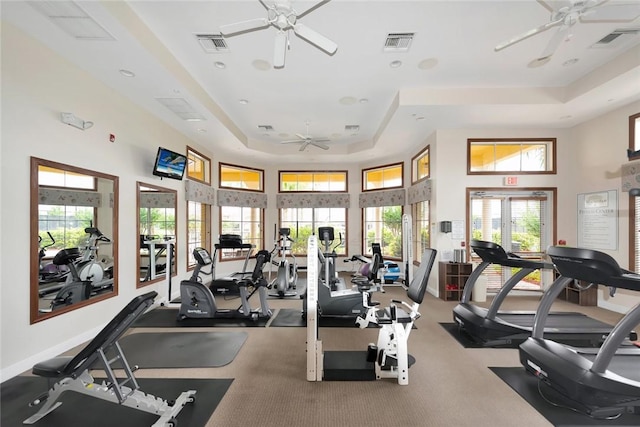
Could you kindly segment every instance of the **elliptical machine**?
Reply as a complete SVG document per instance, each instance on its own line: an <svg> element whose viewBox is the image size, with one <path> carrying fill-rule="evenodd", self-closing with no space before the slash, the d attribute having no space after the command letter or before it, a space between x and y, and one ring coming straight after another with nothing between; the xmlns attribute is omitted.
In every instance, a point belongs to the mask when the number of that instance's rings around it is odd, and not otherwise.
<svg viewBox="0 0 640 427"><path fill-rule="evenodd" d="M297 296L297 292L295 292L297 279L297 262L291 250L291 243L295 241L290 238L290 228L279 228L279 238L272 253L277 250L278 256L278 261L272 259L270 262L278 267L276 278L269 284L269 288L275 290L275 293L270 293L269 296L275 296L280 298ZM287 252L291 256L292 262L287 261ZM293 292L290 291L293 288Z"/></svg>
<svg viewBox="0 0 640 427"><path fill-rule="evenodd" d="M236 309L222 309L217 306L212 290L204 283L200 274L213 275L214 269L212 268L207 272L201 269L207 265L212 266L213 262L209 253L205 248L198 247L194 249L193 254L198 263L190 279L181 281L180 290L181 303L178 315L179 321L189 318L249 318L253 320L272 317L272 313L268 306L266 289L268 284L263 274L263 268L270 258L269 252L265 250L258 251L256 258L256 263L251 276L237 280L238 289L241 301L241 305ZM253 310L248 301L257 290L261 305L258 310ZM249 287L254 288L250 293Z"/></svg>
<svg viewBox="0 0 640 427"><path fill-rule="evenodd" d="M345 285L340 286L341 281L336 270L336 261L337 257L336 248L343 244L341 232L339 235L339 241L331 249L331 245L335 238L333 227L318 227L318 234L324 245L324 252L320 254L323 258L320 271L320 280L327 284L332 292L341 289L346 289Z"/></svg>

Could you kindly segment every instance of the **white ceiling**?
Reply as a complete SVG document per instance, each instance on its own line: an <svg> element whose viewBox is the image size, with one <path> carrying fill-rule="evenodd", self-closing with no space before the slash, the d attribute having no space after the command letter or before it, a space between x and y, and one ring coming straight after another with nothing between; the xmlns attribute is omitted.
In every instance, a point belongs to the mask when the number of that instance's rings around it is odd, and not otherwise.
<svg viewBox="0 0 640 427"><path fill-rule="evenodd" d="M259 0L210 1L144 1L75 2L107 32L108 40L76 39L41 12L48 2L1 2L2 19L19 27L214 153L221 151L240 156L262 156L266 161L349 162L382 159L392 150L415 154L434 130L450 128L566 128L640 99L640 35L622 36L604 49L591 46L615 29L640 27L640 18L631 22L579 23L572 27L570 39L562 43L547 64L532 68L527 65L540 55L555 32L554 28L495 53L494 46L550 21L550 12L535 0L471 1L359 1L333 0L324 2L298 21L337 43L339 49L331 56L291 32L285 67L278 69L271 67L276 29L272 27L225 37L229 51L207 54L194 35L219 33L222 25L268 16ZM182 120L156 98L182 98L205 118L200 122ZM298 144L280 144L306 132L306 121L310 136L330 138L328 151L311 146L301 153ZM387 34L412 32L416 34L407 52L384 52ZM316 5L315 1L291 1L298 14ZM640 16L640 0L611 1L607 3L635 3ZM359 125L358 133L344 130L346 125ZM123 77L120 69L132 71L136 77ZM273 131L260 130L259 125L272 125ZM434 66L421 69L418 64L424 61ZM392 69L391 62L401 60L401 66ZM578 61L570 66L564 64L575 57ZM225 68L217 68L215 62L224 62Z"/></svg>

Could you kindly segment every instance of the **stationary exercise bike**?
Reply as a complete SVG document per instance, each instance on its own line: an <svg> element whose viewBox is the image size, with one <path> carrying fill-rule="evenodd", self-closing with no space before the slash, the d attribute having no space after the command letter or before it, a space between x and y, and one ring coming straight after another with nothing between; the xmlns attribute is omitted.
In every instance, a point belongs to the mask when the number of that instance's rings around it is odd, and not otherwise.
<svg viewBox="0 0 640 427"><path fill-rule="evenodd" d="M317 299L317 312L319 317L357 318L359 316L366 316L367 308L364 303L363 299L370 299L371 292L364 292L375 290L378 274L382 264L382 257L374 252L369 269L368 274L351 280L352 286L347 289L345 284L341 290L330 290L330 280L325 280L326 277L334 277L332 272L327 275L318 274ZM321 227L318 234L324 239L325 253L318 248L318 263L321 271L330 271L335 270L334 260L336 256L326 256L326 248L330 247L330 242L333 236L333 229L329 227ZM303 303L302 317L306 319L307 305L306 294Z"/></svg>
<svg viewBox="0 0 640 427"><path fill-rule="evenodd" d="M403 385L408 385L408 370L415 360L408 352L408 339L414 323L420 316L418 310L428 285L428 279L435 260L437 250L427 248L423 254L420 266L407 290L407 296L411 301L411 303L393 299L389 307L382 309L378 308L378 303L372 302L369 297L362 299L367 309L366 315L357 318L356 322L360 328L365 328L372 324L380 326L377 345L369 345L366 361L375 363L376 379L387 378L397 378L398 384ZM397 304L404 306L408 311L401 309Z"/></svg>
<svg viewBox="0 0 640 427"><path fill-rule="evenodd" d="M113 263L107 257L101 258L98 253L99 243L111 243L111 240L105 236L97 227L88 227L84 230L89 236L85 245L81 247L82 251L81 255L74 265L79 280L83 281L87 280L91 282L94 292L113 289ZM66 283L69 284L77 280L71 275L67 277Z"/></svg>
<svg viewBox="0 0 640 427"><path fill-rule="evenodd" d="M276 292L270 293L269 296L276 296L280 298L297 296L297 293L295 292L297 279L297 265L295 257L291 251L291 243L295 241L290 238L290 228L279 228L279 237L273 252L277 250L278 256L277 261L272 258L271 262L278 267L276 278L268 286ZM291 256L292 262L287 261L287 252Z"/></svg>
<svg viewBox="0 0 640 427"><path fill-rule="evenodd" d="M241 300L241 305L236 309L222 309L217 306L214 294L208 285L204 283L200 273L206 276L212 276L215 269L211 268L208 272L202 270L203 267L212 266L213 262L209 253L205 248L198 247L194 249L193 254L197 264L190 279L181 281L180 288L181 304L178 315L179 321L189 318L249 318L253 320L271 317L272 313L268 306L266 289L268 284L263 274L263 268L270 258L269 252L265 250L257 251L255 268L250 277L245 277L234 281ZM250 305L249 300L256 291L259 295L261 307L254 311ZM251 293L248 288L252 288Z"/></svg>

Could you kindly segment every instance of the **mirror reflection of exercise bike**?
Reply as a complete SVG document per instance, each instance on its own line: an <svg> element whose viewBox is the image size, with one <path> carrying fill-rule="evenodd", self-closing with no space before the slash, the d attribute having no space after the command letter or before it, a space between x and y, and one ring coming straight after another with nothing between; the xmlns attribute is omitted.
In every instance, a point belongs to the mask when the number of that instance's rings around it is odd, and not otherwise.
<svg viewBox="0 0 640 427"><path fill-rule="evenodd" d="M56 242L51 233L47 230L47 234L50 242L47 244L42 244L43 240L41 236L38 236L39 249L38 253L39 265L39 275L38 279L39 287L39 297L56 292L63 286L60 282L65 282L70 270L64 266L58 266L52 263L44 264L43 261L46 256L46 252L47 248L54 246Z"/></svg>
<svg viewBox="0 0 640 427"><path fill-rule="evenodd" d="M281 298L297 296L296 288L297 276L297 264L296 259L291 250L291 243L295 241L290 238L290 228L279 228L279 237L272 254L277 251L277 257L275 260L272 256L271 263L277 266L277 274L274 280L268 285L273 292L268 295ZM287 258L288 254L291 258L291 263Z"/></svg>
<svg viewBox="0 0 640 427"><path fill-rule="evenodd" d="M208 251L204 248L194 248L193 254L197 264L190 279L181 281L180 290L181 304L178 315L178 320L184 320L188 318L248 318L254 320L271 317L272 313L268 305L266 292L267 282L263 274L263 268L270 258L270 253L266 250L257 251L255 266L250 276L239 278L224 284L228 288L235 287L228 291L232 293L238 292L241 302L240 306L236 309L223 309L218 307L212 287L216 286L215 282L204 283L202 275L207 276L213 276L215 270L214 263ZM259 309L252 309L248 300L258 291L261 305ZM211 266L209 272L202 269L207 266Z"/></svg>
<svg viewBox="0 0 640 427"><path fill-rule="evenodd" d="M62 249L53 257L52 264L60 269L66 268L69 272L64 281L48 285L46 293L55 293L49 308L40 311L47 312L85 300L92 296L113 290L113 262L107 257L99 257L99 242L110 243L110 239L105 236L96 227L86 227L85 232L89 234L86 245L82 247L82 253L78 247Z"/></svg>

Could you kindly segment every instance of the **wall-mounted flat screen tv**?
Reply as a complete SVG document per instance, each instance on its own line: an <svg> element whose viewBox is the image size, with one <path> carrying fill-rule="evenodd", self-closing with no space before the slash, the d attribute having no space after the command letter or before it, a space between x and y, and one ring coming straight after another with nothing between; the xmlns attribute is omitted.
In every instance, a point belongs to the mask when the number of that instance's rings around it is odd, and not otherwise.
<svg viewBox="0 0 640 427"><path fill-rule="evenodd" d="M182 181L187 164L187 160L186 156L161 147L158 150L153 171L154 175L178 180Z"/></svg>

